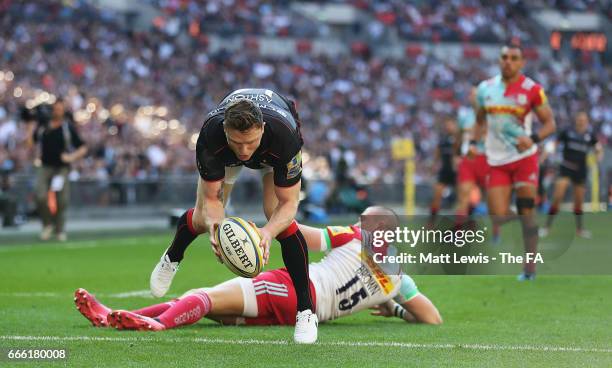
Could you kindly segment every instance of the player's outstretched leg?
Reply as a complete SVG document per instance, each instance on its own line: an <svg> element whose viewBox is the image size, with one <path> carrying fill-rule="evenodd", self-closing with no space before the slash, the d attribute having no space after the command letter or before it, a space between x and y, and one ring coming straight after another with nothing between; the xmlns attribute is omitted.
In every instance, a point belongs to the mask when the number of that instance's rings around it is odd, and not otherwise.
<svg viewBox="0 0 612 368"><path fill-rule="evenodd" d="M314 313L312 298L310 294L308 260L308 251L304 237L298 227L297 222L293 221L287 229L277 236L277 240L281 243L283 261L292 280L296 292L297 304L297 309L296 324L294 334L294 341L297 343L314 343L317 339L317 333L318 321L317 317Z"/></svg>
<svg viewBox="0 0 612 368"><path fill-rule="evenodd" d="M109 324L118 329L123 329L145 331L159 331L178 327L195 323L208 314L211 308L211 300L207 293L203 291L198 291L168 303L164 303L138 310L144 313L149 313L150 316L141 315L133 311L118 310L110 313L108 317ZM152 314L160 311L166 308L163 312L156 316Z"/></svg>
<svg viewBox="0 0 612 368"><path fill-rule="evenodd" d="M77 310L96 327L108 327L109 325L107 317L111 309L102 304L91 294L87 290L80 288L75 291L75 295L74 299Z"/></svg>
<svg viewBox="0 0 612 368"><path fill-rule="evenodd" d="M164 253L152 273L150 279L150 289L153 296L157 297L161 297L166 294L179 267L179 262L183 259L185 251L192 242L198 236L192 225L192 218L194 209L192 208L185 212L179 219L175 236L169 248Z"/></svg>

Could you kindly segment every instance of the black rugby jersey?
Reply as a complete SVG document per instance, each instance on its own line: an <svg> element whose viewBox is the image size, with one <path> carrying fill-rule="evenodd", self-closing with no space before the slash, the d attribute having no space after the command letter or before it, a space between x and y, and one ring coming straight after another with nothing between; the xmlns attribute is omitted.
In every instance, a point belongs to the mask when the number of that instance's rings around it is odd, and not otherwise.
<svg viewBox="0 0 612 368"><path fill-rule="evenodd" d="M453 158L456 153L455 141L455 137L451 135L441 134L440 139L438 144L438 148L440 153L441 166L440 171L454 171L453 164Z"/></svg>
<svg viewBox="0 0 612 368"><path fill-rule="evenodd" d="M595 135L591 129L589 129L584 133L578 133L575 129L571 128L563 131L559 134L558 140L563 146L562 154L563 156L563 160L562 165L575 170L586 168L586 157L589 151L598 143Z"/></svg>
<svg viewBox="0 0 612 368"><path fill-rule="evenodd" d="M266 166L272 167L274 172L274 182L276 186L289 187L300 181L302 168L301 149L303 142L300 131L300 123L294 102L268 89L247 88L234 91L225 97L216 109L208 113L199 135L196 147L196 156L199 173L203 180L214 181L223 179L225 175L225 167L238 166L245 166L252 169L261 169ZM248 99L256 103L262 111L265 126L260 145L248 161L240 161L229 147L223 128L224 113L227 105L238 99Z"/></svg>

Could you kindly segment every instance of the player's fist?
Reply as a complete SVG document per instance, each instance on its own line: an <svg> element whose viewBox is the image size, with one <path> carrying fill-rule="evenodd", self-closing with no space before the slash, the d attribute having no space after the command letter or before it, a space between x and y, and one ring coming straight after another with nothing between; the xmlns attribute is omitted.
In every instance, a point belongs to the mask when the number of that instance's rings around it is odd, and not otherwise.
<svg viewBox="0 0 612 368"><path fill-rule="evenodd" d="M519 152L523 152L529 149L533 146L534 142L532 140L529 136L520 136L516 138L516 147Z"/></svg>
<svg viewBox="0 0 612 368"><path fill-rule="evenodd" d="M224 263L223 262L219 248L217 236L217 230L219 225L217 223L213 224L209 227L209 229L211 247L217 259L220 263Z"/></svg>

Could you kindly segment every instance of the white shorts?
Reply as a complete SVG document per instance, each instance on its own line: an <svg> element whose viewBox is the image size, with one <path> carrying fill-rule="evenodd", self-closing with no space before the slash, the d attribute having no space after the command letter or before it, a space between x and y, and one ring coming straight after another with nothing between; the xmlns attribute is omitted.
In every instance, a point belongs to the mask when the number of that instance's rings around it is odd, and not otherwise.
<svg viewBox="0 0 612 368"><path fill-rule="evenodd" d="M236 182L243 167L244 166L234 166L230 167L225 167L225 172L224 183L232 185ZM266 166L261 169L257 170L262 178L267 174L273 172L273 168Z"/></svg>

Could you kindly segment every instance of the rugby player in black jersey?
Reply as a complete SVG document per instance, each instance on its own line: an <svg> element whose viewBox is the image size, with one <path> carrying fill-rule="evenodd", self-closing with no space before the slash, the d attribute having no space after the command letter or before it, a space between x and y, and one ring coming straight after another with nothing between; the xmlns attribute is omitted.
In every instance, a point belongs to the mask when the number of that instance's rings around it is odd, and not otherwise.
<svg viewBox="0 0 612 368"><path fill-rule="evenodd" d="M274 237L281 243L283 260L296 290L297 312L294 340L298 343L314 343L317 338L317 321L309 286L308 263L308 251L303 235L294 219L298 206L302 170L301 149L303 142L300 130L300 123L294 102L268 89L239 89L226 96L217 108L207 115L199 135L196 148L197 166L200 174L195 207L186 211L179 219L174 239L151 274L150 284L152 295L162 297L167 291L189 244L200 234L207 232L211 234L225 216L224 206L228 199L234 183L242 166L261 171L263 183L263 206L268 223L259 229L265 264L268 260L270 243ZM219 258L217 246L211 237L212 249Z"/></svg>
<svg viewBox="0 0 612 368"><path fill-rule="evenodd" d="M429 226L433 226L436 220L441 204L444 191L447 187L454 188L456 184L456 165L455 161L459 150L459 143L456 139L457 131L457 125L455 121L449 118L444 121L443 129L439 134L439 141L435 156L435 163L440 162L437 181L434 187L433 197L430 206L430 215Z"/></svg>
<svg viewBox="0 0 612 368"><path fill-rule="evenodd" d="M558 142L563 146L562 157L562 161L559 168L559 175L555 183L553 197L546 226L540 229L540 236L543 237L547 236L564 197L570 182L573 186L574 202L574 211L576 222L576 234L581 237L590 238L591 234L588 230L584 229L582 216L583 212L582 207L586 190L585 185L587 174L587 155L590 150L594 148L599 159L601 159L603 152L601 144L599 144L593 131L589 125L589 119L587 113L582 111L577 114L575 120L575 126L567 129L561 132L558 137Z"/></svg>

